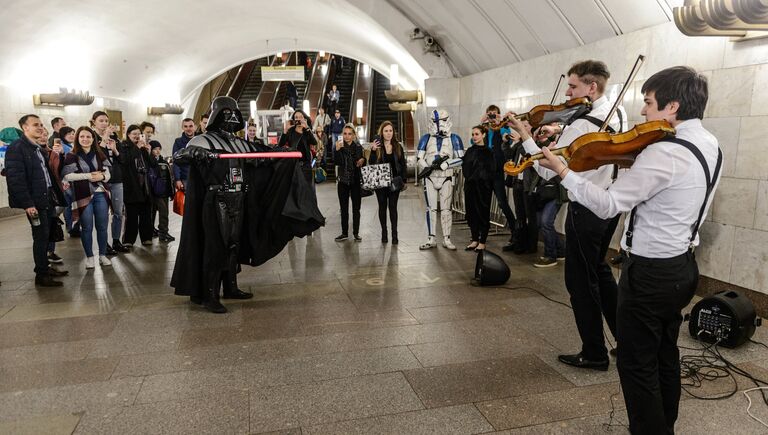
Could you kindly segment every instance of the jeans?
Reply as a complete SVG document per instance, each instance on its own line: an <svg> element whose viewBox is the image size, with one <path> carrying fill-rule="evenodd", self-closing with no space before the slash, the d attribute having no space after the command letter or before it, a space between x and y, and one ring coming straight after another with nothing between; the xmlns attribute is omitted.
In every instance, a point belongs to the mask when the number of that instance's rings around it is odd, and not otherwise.
<svg viewBox="0 0 768 435"><path fill-rule="evenodd" d="M109 206L104 192L95 192L90 202L82 212L80 217L81 231L81 240L85 253L87 257L93 257L93 229L95 224L97 236L97 240L100 256L106 255L106 249L108 233L108 214Z"/></svg>
<svg viewBox="0 0 768 435"><path fill-rule="evenodd" d="M64 195L66 203L65 208L63 213L65 221L66 227L67 232L71 231L73 227L72 224L72 212L71 205L73 201L72 190L70 189L64 191Z"/></svg>
<svg viewBox="0 0 768 435"><path fill-rule="evenodd" d="M113 240L119 240L121 236L124 212L124 194L123 183L110 183L110 188L112 207L112 223L111 228Z"/></svg>
<svg viewBox="0 0 768 435"><path fill-rule="evenodd" d="M507 194L505 182L503 177L499 178L495 178L493 182L493 188L498 204L502 211L507 221L508 228L512 231L514 231L515 225L515 216L509 204Z"/></svg>
<svg viewBox="0 0 768 435"><path fill-rule="evenodd" d="M555 220L561 206L557 200L552 200L546 203L540 214L540 226L544 241L544 256L555 259L559 257L563 257L565 249L562 241L556 231L554 226Z"/></svg>
<svg viewBox="0 0 768 435"><path fill-rule="evenodd" d="M337 189L340 206L341 222L342 235L348 235L349 219L349 201L351 196L353 211L353 234L358 236L360 227L361 187L359 181L353 180L352 185L339 182L337 185Z"/></svg>

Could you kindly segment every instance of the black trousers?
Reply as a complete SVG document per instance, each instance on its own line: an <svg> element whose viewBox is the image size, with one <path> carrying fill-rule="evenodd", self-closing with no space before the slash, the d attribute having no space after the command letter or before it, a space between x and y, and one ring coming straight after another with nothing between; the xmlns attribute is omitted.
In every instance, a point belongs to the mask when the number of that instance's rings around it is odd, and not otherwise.
<svg viewBox="0 0 768 435"><path fill-rule="evenodd" d="M535 194L526 193L521 182L513 188L513 199L517 214L516 218L515 231L516 246L515 251L519 253L526 252L535 253L538 248L538 243L539 231L537 221L537 208L538 196Z"/></svg>
<svg viewBox="0 0 768 435"><path fill-rule="evenodd" d="M165 197L152 197L152 211L151 222L154 227L155 216L158 215L159 216L158 223L158 229L161 234L168 234L169 228L169 198Z"/></svg>
<svg viewBox="0 0 768 435"><path fill-rule="evenodd" d="M509 204L506 189L505 181L503 176L500 177L493 180L493 191L495 194L498 203L507 221L508 227L511 231L514 231L515 225L515 216Z"/></svg>
<svg viewBox="0 0 768 435"><path fill-rule="evenodd" d="M485 244L490 227L490 215L491 201L494 190L492 185L486 182L470 180L465 180L464 188L466 217L471 233L471 240L476 242Z"/></svg>
<svg viewBox="0 0 768 435"><path fill-rule="evenodd" d="M387 210L389 210L389 214L393 238L397 238L398 234L398 213L397 208L400 192L401 191L393 192L388 188L381 189L376 189L375 192L378 204L378 215L381 226L383 236L387 235Z"/></svg>
<svg viewBox="0 0 768 435"><path fill-rule="evenodd" d="M603 334L603 316L612 334L616 338L616 308L618 287L605 258L611 239L619 220L619 216L609 219L601 219L585 207L575 202L570 202L565 226L566 240L565 282L568 291L582 345L581 353L588 360L607 360L608 356Z"/></svg>
<svg viewBox="0 0 768 435"><path fill-rule="evenodd" d="M679 353L677 342L682 319L681 311L691 301L698 283L698 268L693 253L687 253L676 257L665 259L648 259L630 254L623 264L619 288L617 323L618 358L617 364L629 419L632 434L672 434L677 417L681 390Z"/></svg>
<svg viewBox="0 0 768 435"><path fill-rule="evenodd" d="M153 236L152 205L149 201L142 203L125 203L125 230L123 236L123 243L134 245L138 234L142 242L152 240Z"/></svg>
<svg viewBox="0 0 768 435"><path fill-rule="evenodd" d="M38 275L43 275L47 273L49 269L49 264L47 256L49 242L51 223L51 212L47 209L38 209L38 213L40 225L32 225L32 222L28 215L27 216L31 226L33 241L33 257L35 266L33 271Z"/></svg>
<svg viewBox="0 0 768 435"><path fill-rule="evenodd" d="M342 235L348 235L349 219L349 203L350 197L352 202L353 228L353 234L358 236L360 225L361 191L361 187L359 182L353 181L350 185L340 182L337 185L337 189L340 207Z"/></svg>

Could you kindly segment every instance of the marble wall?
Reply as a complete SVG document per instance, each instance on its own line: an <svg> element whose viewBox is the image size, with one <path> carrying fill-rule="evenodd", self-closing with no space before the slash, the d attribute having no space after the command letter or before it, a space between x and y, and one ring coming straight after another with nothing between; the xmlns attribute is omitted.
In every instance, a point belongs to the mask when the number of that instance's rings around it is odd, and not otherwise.
<svg viewBox="0 0 768 435"><path fill-rule="evenodd" d="M156 125L156 135L154 139L159 141L163 146L163 155L170 154L174 139L181 134L181 115L148 116L146 113L147 107L137 103L116 99L104 98L104 105L97 107L95 103L89 106L45 107L37 107L33 105L32 95L22 94L9 87L0 86L0 129L7 127L18 127L18 120L25 114L34 113L41 117L47 129L51 132L50 120L58 116L64 118L68 125L76 128L83 125L87 125L93 112L104 108L121 112L126 125L148 121ZM8 206L7 184L4 177L0 177L0 208Z"/></svg>
<svg viewBox="0 0 768 435"><path fill-rule="evenodd" d="M506 110L524 112L534 105L549 102L558 76L566 71L573 62L593 58L605 61L612 73L611 84L624 82L638 54L644 54L647 59L635 81L630 84L624 102L631 124L644 121L639 112L642 104L641 85L647 77L663 68L682 64L691 66L706 75L709 80L710 97L704 120L705 127L718 137L724 153L723 177L706 221L701 230L702 246L696 251L701 271L704 275L768 294L768 160L763 158L768 132L768 38L733 43L726 38L689 38L679 33L673 23L667 23L567 51L541 57L457 79L429 79L425 86L427 101L454 112L454 130L467 139L470 129L479 119L487 105L495 104Z"/></svg>

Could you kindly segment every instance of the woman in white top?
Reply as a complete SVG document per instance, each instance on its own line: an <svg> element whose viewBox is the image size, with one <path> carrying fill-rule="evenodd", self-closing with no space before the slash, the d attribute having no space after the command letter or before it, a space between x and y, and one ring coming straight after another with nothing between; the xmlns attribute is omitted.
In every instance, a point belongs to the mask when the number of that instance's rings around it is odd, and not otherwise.
<svg viewBox="0 0 768 435"><path fill-rule="evenodd" d="M108 266L112 263L106 256L108 217L110 202L110 193L107 183L110 178L110 163L100 146L94 146L96 134L90 127L80 127L76 133L72 151L66 156L62 173L64 181L68 182L73 199L72 206L72 214L73 224L79 222L81 227L81 240L86 256L86 269L92 269L96 266L93 251L93 229L95 224L99 251L99 262L101 266Z"/></svg>

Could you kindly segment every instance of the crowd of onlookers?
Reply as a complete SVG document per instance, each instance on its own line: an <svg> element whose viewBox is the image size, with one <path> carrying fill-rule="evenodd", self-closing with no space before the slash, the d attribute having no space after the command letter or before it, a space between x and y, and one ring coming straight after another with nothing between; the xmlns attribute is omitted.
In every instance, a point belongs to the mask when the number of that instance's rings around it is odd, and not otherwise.
<svg viewBox="0 0 768 435"><path fill-rule="evenodd" d="M36 281L40 286L60 286L54 278L68 274L55 266L63 261L56 253L56 243L68 236L81 239L87 269L112 265L110 257L131 251L137 241L150 246L157 237L161 243L176 240L169 232L169 201L185 189L189 169L164 157L162 144L153 139L156 127L150 122L129 125L121 138L117 127L104 111L95 111L86 127L71 128L61 116L51 119L51 135L37 115L26 115L19 120L20 129L8 128L0 131L0 139L7 144L3 174L7 179L10 207L24 209L32 226ZM352 204L352 237L359 242L361 198L374 192L377 199L382 243L398 243L398 200L407 176L405 147L398 141L394 125L388 121L381 123L369 151L364 151L354 126L345 122L338 109L330 117L321 106L313 122L301 109L291 111L277 146L302 152L302 169L307 181L314 186L320 162L330 156L336 169L337 191L341 216L341 234L334 240L343 241L349 238L350 200ZM555 265L563 250L562 241L554 229L555 216L564 200L558 194L545 196L541 193L550 187L528 170L517 177L505 176L502 164L509 160L519 160L523 154L515 130L485 128L500 113L498 107L490 106L472 134L464 165L464 192L468 223L473 233L467 250L484 250L489 228L491 195L495 195L512 235L504 250L519 253L536 253L540 229L544 239L545 252L534 264L539 267ZM395 188L384 188L369 192L361 187L361 167L367 164L389 164L392 178L399 178L402 184ZM208 119L206 114L198 121L186 117L181 124L182 133L174 142L170 156L184 148L194 136L205 132ZM243 134L248 141L258 141L256 125L250 124ZM517 217L513 212L506 197L511 187ZM97 254L93 248L94 228L96 233Z"/></svg>
<svg viewBox="0 0 768 435"><path fill-rule="evenodd" d="M55 278L69 274L56 266L64 262L56 252L56 243L63 241L66 233L73 238L80 238L85 256L85 268L94 269L97 263L102 267L111 266L110 257L131 251L138 240L144 245L152 245L154 237L165 243L176 240L169 232L169 202L177 191L183 191L187 175L186 168L175 165L163 155L163 145L153 138L156 126L149 122L128 125L121 138L118 126L111 122L105 111L95 111L86 127L71 128L61 116L53 118L50 124L53 130L50 134L40 117L31 113L19 119L19 128L5 128L0 135L0 139L6 144L3 173L7 181L10 207L24 209L32 228L36 286L62 286ZM174 143L173 150L183 148L193 136L204 132L208 120L205 115L197 125L189 118L182 120L182 134ZM97 253L92 249L95 229Z"/></svg>

